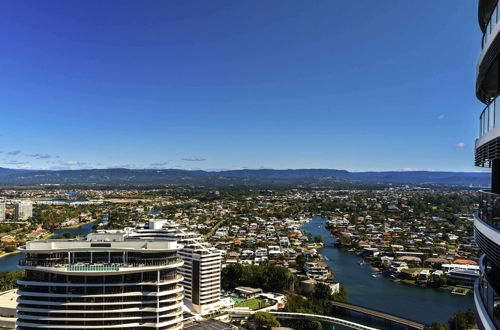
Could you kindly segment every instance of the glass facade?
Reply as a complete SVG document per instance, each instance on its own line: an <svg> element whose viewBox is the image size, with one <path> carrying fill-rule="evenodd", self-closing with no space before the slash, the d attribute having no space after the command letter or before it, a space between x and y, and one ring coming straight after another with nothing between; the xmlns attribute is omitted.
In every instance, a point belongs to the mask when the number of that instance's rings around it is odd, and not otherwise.
<svg viewBox="0 0 500 330"><path fill-rule="evenodd" d="M485 107L480 116L480 132L479 137L481 137L488 132L497 126L500 122L500 113L497 112L496 104L499 103L499 109L500 107L500 100L497 101L496 97L493 101Z"/></svg>
<svg viewBox="0 0 500 330"><path fill-rule="evenodd" d="M484 191L480 191L479 210L479 215L482 221L486 223L492 227L500 230L500 194L496 194L486 190L482 190Z"/></svg>

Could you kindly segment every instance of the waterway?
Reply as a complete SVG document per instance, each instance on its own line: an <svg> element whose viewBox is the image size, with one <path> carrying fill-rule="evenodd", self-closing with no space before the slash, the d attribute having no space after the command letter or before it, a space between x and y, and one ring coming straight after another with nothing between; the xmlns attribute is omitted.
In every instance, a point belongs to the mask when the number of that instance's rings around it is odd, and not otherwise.
<svg viewBox="0 0 500 330"><path fill-rule="evenodd" d="M55 230L51 238L56 238L66 233L76 234L84 236L92 232L92 227L99 222L95 221L74 228L62 229ZM16 253L0 258L0 272L9 271L18 271L17 265L19 261L24 255L21 253Z"/></svg>
<svg viewBox="0 0 500 330"><path fill-rule="evenodd" d="M311 221L301 226L304 231L314 236L319 235L323 237L325 244L329 246L317 251L327 258L326 262L333 271L335 281L340 282L347 290L349 295L348 302L354 304L388 313L419 322L429 324L433 322L441 322L446 324L454 312L466 310L473 307L474 303L472 294L461 296L452 294L447 291L435 289L415 287L395 282L382 276L374 278L370 265L359 266L359 262L364 260L355 254L332 246L335 240L325 227L327 221L321 217L313 217Z"/></svg>

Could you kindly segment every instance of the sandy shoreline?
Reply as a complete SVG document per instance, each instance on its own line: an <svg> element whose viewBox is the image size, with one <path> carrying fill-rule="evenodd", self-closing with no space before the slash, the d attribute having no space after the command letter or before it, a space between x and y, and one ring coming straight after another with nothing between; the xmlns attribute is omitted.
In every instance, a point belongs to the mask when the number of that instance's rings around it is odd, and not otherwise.
<svg viewBox="0 0 500 330"><path fill-rule="evenodd" d="M4 253L0 255L0 259L1 258L15 254L22 252L19 250L17 250L13 252Z"/></svg>

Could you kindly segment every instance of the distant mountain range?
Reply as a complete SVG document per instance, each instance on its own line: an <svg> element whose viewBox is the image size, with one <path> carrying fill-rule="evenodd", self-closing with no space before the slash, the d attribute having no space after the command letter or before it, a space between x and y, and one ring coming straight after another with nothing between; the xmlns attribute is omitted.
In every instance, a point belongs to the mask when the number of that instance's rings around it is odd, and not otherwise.
<svg viewBox="0 0 500 330"><path fill-rule="evenodd" d="M264 185L268 184L277 185L323 185L372 183L459 185L464 186L488 186L490 181L490 173L469 172L399 171L377 172L350 172L345 170L325 169L296 169L278 170L270 169L248 170L233 170L213 172L199 170L195 171L172 169L125 169L121 168L105 169L63 170L28 170L0 168L0 185L27 185L50 184L94 184L117 185L136 184L145 185L160 184L189 185Z"/></svg>

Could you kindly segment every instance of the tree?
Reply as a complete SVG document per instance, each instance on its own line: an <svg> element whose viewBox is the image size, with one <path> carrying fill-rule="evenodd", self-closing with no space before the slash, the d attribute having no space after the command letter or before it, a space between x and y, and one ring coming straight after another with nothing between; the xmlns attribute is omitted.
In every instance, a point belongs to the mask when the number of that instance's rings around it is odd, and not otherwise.
<svg viewBox="0 0 500 330"><path fill-rule="evenodd" d="M343 247L350 247L352 244L352 239L349 237L345 235L341 235L338 240L339 245Z"/></svg>
<svg viewBox="0 0 500 330"><path fill-rule="evenodd" d="M6 246L4 249L4 251L10 253L8 252L13 252L17 250L18 249L14 246Z"/></svg>
<svg viewBox="0 0 500 330"><path fill-rule="evenodd" d="M295 262L296 260L296 268L299 269L303 269L304 266L307 261L307 258L301 254L300 254L296 257Z"/></svg>
<svg viewBox="0 0 500 330"><path fill-rule="evenodd" d="M476 325L476 321L475 314L473 309L468 309L465 314L466 318L467 318L467 322L469 326L469 327L474 326Z"/></svg>
<svg viewBox="0 0 500 330"><path fill-rule="evenodd" d="M293 326L293 329L302 330L322 330L322 324L318 321L310 321L301 319L299 320L295 320L291 321L291 326Z"/></svg>
<svg viewBox="0 0 500 330"><path fill-rule="evenodd" d="M274 326L280 326L280 324L274 315L271 314L266 312L257 312L249 317L249 320L255 325L257 329L268 329Z"/></svg>
<svg viewBox="0 0 500 330"><path fill-rule="evenodd" d="M223 279L222 284L223 288L227 290L233 289L239 285L241 280L243 276L244 268L244 266L238 263L233 263L235 264L230 264L226 267L222 269L222 274L221 274Z"/></svg>
<svg viewBox="0 0 500 330"><path fill-rule="evenodd" d="M469 328L468 325L468 319L466 315L466 313L460 312L458 312L454 313L453 317L448 320L450 330L466 330Z"/></svg>
<svg viewBox="0 0 500 330"><path fill-rule="evenodd" d="M323 236L319 235L317 235L314 237L314 241L317 243L323 243L324 241Z"/></svg>
<svg viewBox="0 0 500 330"><path fill-rule="evenodd" d="M78 237L78 234L69 233L65 233L57 237L55 238L57 239L70 239Z"/></svg>
<svg viewBox="0 0 500 330"><path fill-rule="evenodd" d="M222 270L222 278L223 288L227 290L232 289L238 286L246 286L263 289L263 291L284 293L289 290L293 290L298 280L296 276L290 272L287 268L268 265L252 265L230 264Z"/></svg>
<svg viewBox="0 0 500 330"><path fill-rule="evenodd" d="M306 329L303 330L321 330L323 329L322 324L318 321L312 321L311 323L310 321Z"/></svg>
<svg viewBox="0 0 500 330"><path fill-rule="evenodd" d="M332 295L332 300L339 302L342 302L347 303L348 299L348 293L344 286L340 285L339 292Z"/></svg>
<svg viewBox="0 0 500 330"><path fill-rule="evenodd" d="M17 280L22 277L24 276L25 272L23 271L16 271L14 272L0 272L0 291L5 291L16 288L17 286Z"/></svg>
<svg viewBox="0 0 500 330"><path fill-rule="evenodd" d="M315 290L313 295L315 299L321 300L322 299L328 299L328 300L332 298L332 292L331 288L327 285L322 283L317 283L315 286Z"/></svg>
<svg viewBox="0 0 500 330"><path fill-rule="evenodd" d="M445 324L441 323L434 322L430 325L426 325L424 328L424 330L448 330L447 326Z"/></svg>

